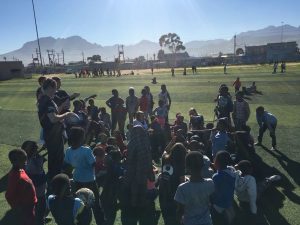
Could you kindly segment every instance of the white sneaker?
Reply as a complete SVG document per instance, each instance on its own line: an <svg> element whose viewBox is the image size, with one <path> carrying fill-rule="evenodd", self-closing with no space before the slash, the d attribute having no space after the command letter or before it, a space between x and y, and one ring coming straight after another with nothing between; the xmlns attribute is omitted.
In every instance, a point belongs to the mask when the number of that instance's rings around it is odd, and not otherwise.
<svg viewBox="0 0 300 225"><path fill-rule="evenodd" d="M282 179L280 175L273 175L265 179L269 182L273 182L278 181Z"/></svg>
<svg viewBox="0 0 300 225"><path fill-rule="evenodd" d="M271 147L270 151L271 150L272 151L276 151L277 150L276 147Z"/></svg>

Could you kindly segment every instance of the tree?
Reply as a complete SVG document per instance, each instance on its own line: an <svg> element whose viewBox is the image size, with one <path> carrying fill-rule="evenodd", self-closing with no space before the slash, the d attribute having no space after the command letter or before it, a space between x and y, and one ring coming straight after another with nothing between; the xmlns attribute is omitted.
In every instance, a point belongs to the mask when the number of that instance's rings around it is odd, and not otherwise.
<svg viewBox="0 0 300 225"><path fill-rule="evenodd" d="M165 47L169 49L172 53L174 56L174 66L176 66L176 53L182 50L183 51L186 49L182 41L181 41L179 36L175 33L169 33L162 35L159 39L159 43L161 47L161 48Z"/></svg>
<svg viewBox="0 0 300 225"><path fill-rule="evenodd" d="M163 50L159 50L157 56L158 60L163 61L164 57L164 51Z"/></svg>
<svg viewBox="0 0 300 225"><path fill-rule="evenodd" d="M97 62L101 61L101 56L99 55L93 55L92 57L88 57L87 60L91 62Z"/></svg>
<svg viewBox="0 0 300 225"><path fill-rule="evenodd" d="M244 50L242 48L238 48L236 51L236 55L243 55L244 54Z"/></svg>

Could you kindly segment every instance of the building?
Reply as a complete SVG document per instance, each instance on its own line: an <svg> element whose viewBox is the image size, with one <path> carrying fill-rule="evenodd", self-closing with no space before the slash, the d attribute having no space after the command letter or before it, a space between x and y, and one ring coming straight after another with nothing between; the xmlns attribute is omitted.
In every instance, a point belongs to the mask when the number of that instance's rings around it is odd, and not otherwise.
<svg viewBox="0 0 300 225"><path fill-rule="evenodd" d="M267 45L253 46L246 46L245 49L245 55L244 59L246 63L268 63L278 61L296 61L300 60L300 56L298 47L297 42L292 42L269 43Z"/></svg>
<svg viewBox="0 0 300 225"><path fill-rule="evenodd" d="M19 77L24 77L24 66L22 62L23 61L0 61L0 80L6 80Z"/></svg>

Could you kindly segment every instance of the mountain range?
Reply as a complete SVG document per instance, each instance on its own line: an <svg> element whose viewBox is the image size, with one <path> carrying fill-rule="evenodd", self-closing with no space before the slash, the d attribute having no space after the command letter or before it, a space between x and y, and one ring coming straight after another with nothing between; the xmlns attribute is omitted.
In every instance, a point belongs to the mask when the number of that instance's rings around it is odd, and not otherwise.
<svg viewBox="0 0 300 225"><path fill-rule="evenodd" d="M103 61L110 61L118 56L118 45L104 46L95 43L91 43L79 36L72 36L67 38L60 38L46 37L40 38L41 51L45 63L48 63L48 59L46 50L54 49L56 53L59 53L60 64L62 61L62 48L64 53L65 62L78 61L96 54L101 55ZM296 27L289 25L285 25L281 26L270 26L258 30L243 32L236 35L237 48L244 48L245 46L260 45L277 42L285 41L296 41L300 45L300 26ZM192 41L184 43L186 50L190 56L198 57L201 56L211 56L216 55L220 52L227 53L233 53L234 38L230 39L231 40L220 39L201 41ZM153 54L157 54L160 49L159 43L146 40L143 40L136 44L124 46L124 54L126 59L132 59L140 56L144 56L149 59L153 59ZM19 49L0 55L1 60L5 57L9 60L16 58L23 61L24 65L26 65L32 62L32 54L35 56L37 45L37 41L35 40L26 43Z"/></svg>

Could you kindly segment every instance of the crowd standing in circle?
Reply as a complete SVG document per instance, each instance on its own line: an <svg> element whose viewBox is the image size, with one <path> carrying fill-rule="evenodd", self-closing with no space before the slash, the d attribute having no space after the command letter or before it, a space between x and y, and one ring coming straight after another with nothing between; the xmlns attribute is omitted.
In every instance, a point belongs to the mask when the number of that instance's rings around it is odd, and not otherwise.
<svg viewBox="0 0 300 225"><path fill-rule="evenodd" d="M81 100L74 100L79 97L78 93L71 95L61 89L61 79L56 77L50 78L41 77L38 81L40 85L36 93L39 120L42 128L41 133L43 147L40 151L36 142L28 140L24 142L21 148L10 151L9 156L12 168L9 174L6 198L11 207L18 213L22 225L45 224L46 210L50 210L57 225L74 224L90 224L93 215L97 225L114 225L117 211L121 209L121 221L123 225L139 224L144 225L156 225L161 214L165 225L217 225L230 224L235 220L234 195L238 198L240 208L246 215L245 224L255 224L258 210L256 201L267 188L281 176L266 174L260 170L260 166L255 160L255 145L261 146L264 131L269 130L272 141L272 150L277 151L276 134L277 118L261 106L257 107L256 116L259 127L258 140L255 144L247 122L250 116L250 107L244 97L250 93L259 93L254 82L248 92L240 91L241 83L239 78L234 82L235 90L235 101L232 97L226 84L221 84L217 95L214 121L207 122L203 116L193 107L188 110L189 120L187 125L181 112L176 113L175 121L170 122L169 115L172 101L166 85L162 83L156 108L154 108L154 98L148 85L141 90L141 97L137 97L134 87L129 87L128 96L124 101L116 88L112 90L112 97L105 102L111 111L110 115L104 107L97 107L94 101L95 95ZM48 154L48 170L47 175L42 167ZM160 211L157 210L155 201L158 197ZM125 134L125 123L128 115L128 122ZM71 101L74 105L71 113ZM45 148L47 153L42 154ZM69 146L66 150L65 143Z"/></svg>

